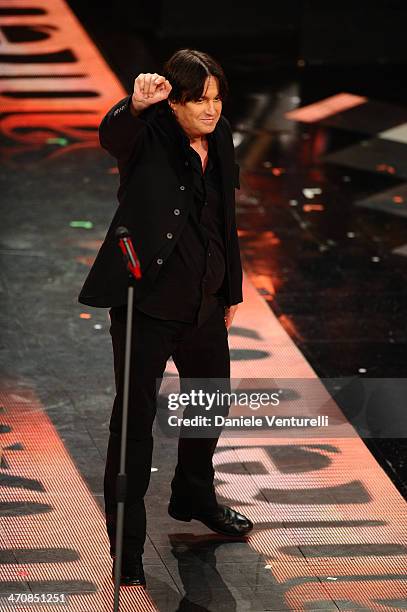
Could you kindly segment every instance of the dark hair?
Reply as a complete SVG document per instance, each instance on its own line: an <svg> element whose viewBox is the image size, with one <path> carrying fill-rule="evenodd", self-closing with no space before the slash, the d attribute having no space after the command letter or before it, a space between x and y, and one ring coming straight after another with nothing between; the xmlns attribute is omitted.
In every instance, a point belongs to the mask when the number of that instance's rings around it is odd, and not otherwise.
<svg viewBox="0 0 407 612"><path fill-rule="evenodd" d="M188 101L196 101L202 96L206 80L208 76L216 77L218 81L219 95L223 102L226 98L228 93L228 84L223 70L219 63L209 55L200 51L188 49L181 49L174 53L171 57L165 64L163 68L163 74L173 87L169 96L169 101L184 103Z"/></svg>

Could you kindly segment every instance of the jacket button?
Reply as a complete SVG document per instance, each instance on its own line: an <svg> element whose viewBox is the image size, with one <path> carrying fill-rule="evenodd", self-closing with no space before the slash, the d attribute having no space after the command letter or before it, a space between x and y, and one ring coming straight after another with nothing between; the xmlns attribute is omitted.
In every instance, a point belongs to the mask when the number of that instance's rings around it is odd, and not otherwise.
<svg viewBox="0 0 407 612"><path fill-rule="evenodd" d="M182 185L178 188L182 191L186 190L185 189L185 186L183 185Z"/></svg>
<svg viewBox="0 0 407 612"><path fill-rule="evenodd" d="M187 161L185 161L185 166L189 166L189 162Z"/></svg>
<svg viewBox="0 0 407 612"><path fill-rule="evenodd" d="M173 210L174 215L179 215L180 213L180 209L176 208Z"/></svg>
<svg viewBox="0 0 407 612"><path fill-rule="evenodd" d="M172 239L173 238L173 234L170 232L169 231L166 235L168 239Z"/></svg>
<svg viewBox="0 0 407 612"><path fill-rule="evenodd" d="M163 263L163 259L159 258L156 260L158 265L161 265Z"/></svg>

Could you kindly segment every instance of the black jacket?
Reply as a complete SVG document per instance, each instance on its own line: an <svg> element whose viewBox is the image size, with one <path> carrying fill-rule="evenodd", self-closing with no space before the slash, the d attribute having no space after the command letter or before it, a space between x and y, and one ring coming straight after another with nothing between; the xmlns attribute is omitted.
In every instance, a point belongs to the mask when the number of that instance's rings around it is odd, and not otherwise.
<svg viewBox="0 0 407 612"><path fill-rule="evenodd" d="M184 227L189 210L193 203L192 180L192 171L183 151L166 101L151 106L135 117L130 112L131 94L116 104L102 120L99 131L101 145L117 159L120 176L120 186L118 192L119 205L100 250L79 295L79 302L95 307L110 307L125 304L127 300L128 275L115 236L115 229L121 225L127 227L131 233L135 250L140 260L143 278L136 283L135 298L146 295L153 285L163 263L170 255ZM229 123L222 115L213 133L220 161L222 181L225 221L225 247L226 273L221 293L227 306L242 302L242 272L235 217L235 200L234 189L239 187L239 166L235 163L233 142Z"/></svg>

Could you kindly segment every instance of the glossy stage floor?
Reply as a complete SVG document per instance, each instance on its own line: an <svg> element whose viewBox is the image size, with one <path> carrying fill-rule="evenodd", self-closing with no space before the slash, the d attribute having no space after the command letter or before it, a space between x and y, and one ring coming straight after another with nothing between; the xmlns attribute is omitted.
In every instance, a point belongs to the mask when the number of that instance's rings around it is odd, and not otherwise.
<svg viewBox="0 0 407 612"><path fill-rule="evenodd" d="M102 481L114 384L107 311L81 307L75 299L116 206L117 170L114 160L97 147L97 125L108 108L126 94L124 88L69 7L60 0L47 1L46 12L38 12L38 2L26 0L15 13L0 10L0 24L3 32L0 124L2 161L1 188L5 204L1 234L2 342L0 505L0 610L40 612L54 608L86 612L113 610L111 564L104 526ZM229 335L233 379L249 381L256 390L269 381L285 381L285 391L292 392L299 381L306 381L324 395L323 377L403 378L406 358L405 326L406 236L407 109L391 100L387 103L331 86L324 96L302 96L299 77L250 87L228 107L243 178L238 198L239 231L245 268L244 299ZM306 435L291 431L274 435L222 436L215 456L218 499L250 516L256 526L247 540L235 541L216 535L197 522L178 523L166 515L169 487L176 460L177 440L162 429L163 415L159 409L151 483L147 498L148 530L145 564L148 589L121 588L121 609L134 611L393 610L407 609L407 572L405 476L400 466L404 440L362 441L335 402L322 405L333 425L328 434L320 429ZM376 458L388 444L393 452L384 472ZM176 370L170 360L166 379L175 378Z"/></svg>

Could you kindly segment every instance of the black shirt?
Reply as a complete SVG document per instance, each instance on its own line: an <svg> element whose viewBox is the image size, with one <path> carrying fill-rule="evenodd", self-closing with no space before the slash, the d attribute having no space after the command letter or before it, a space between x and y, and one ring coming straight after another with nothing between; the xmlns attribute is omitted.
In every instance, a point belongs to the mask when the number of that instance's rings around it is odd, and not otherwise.
<svg viewBox="0 0 407 612"><path fill-rule="evenodd" d="M223 299L219 293L224 279L225 271L224 228L224 213L220 172L216 149L210 133L207 137L208 145L208 161L204 172L199 154L192 148L186 135L179 126L180 142L193 174L193 205L188 214L188 218L182 233L169 258L165 261L151 292L137 304L137 308L156 318L194 323L199 326L208 318Z"/></svg>

